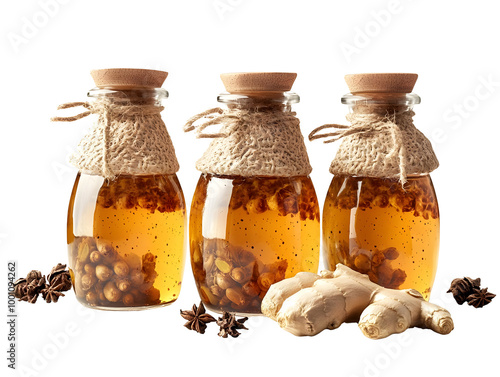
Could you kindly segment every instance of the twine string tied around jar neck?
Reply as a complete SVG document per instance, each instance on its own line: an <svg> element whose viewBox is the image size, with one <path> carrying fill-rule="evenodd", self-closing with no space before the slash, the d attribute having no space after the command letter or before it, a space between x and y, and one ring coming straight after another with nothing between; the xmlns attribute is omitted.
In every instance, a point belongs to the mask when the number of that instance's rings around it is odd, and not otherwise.
<svg viewBox="0 0 500 377"><path fill-rule="evenodd" d="M72 122L93 114L104 115L109 118L110 116L117 117L122 117L141 116L158 114L165 109L163 106L149 105L141 105L125 102L121 105L116 103L111 104L111 101L101 99L92 103L88 102L71 102L62 104L57 107L57 110L61 110L76 107L83 107L88 110L74 116L64 117L52 117L50 121L59 122Z"/></svg>
<svg viewBox="0 0 500 377"><path fill-rule="evenodd" d="M324 143L331 143L352 135L357 138L363 137L367 138L380 139L380 142L384 142L383 137L384 132L390 134L392 144L389 149L390 150L385 157L387 160L398 159L399 180L403 186L407 181L407 168L406 164L408 156L404 141L404 136L402 130L414 128L413 122L414 110L401 110L387 111L385 113L364 113L355 111L345 116L350 123L349 126L337 124L326 124L315 129L309 134L309 141L325 138ZM320 134L319 132L326 129L337 129L337 131ZM378 171L380 177L384 176L385 171Z"/></svg>
<svg viewBox="0 0 500 377"><path fill-rule="evenodd" d="M101 175L107 179L114 179L117 175L122 173L131 174L138 170L147 169L148 165L140 162L142 149L134 150L135 145L124 146L117 151L112 149L116 149L116 140L112 144L111 139L117 137L111 134L112 123L122 123L121 131L128 136L135 138L127 128L138 127L138 123L143 122L145 118L151 118L151 122L159 124L159 129L151 129L150 133L160 132L166 135L155 135L158 141L156 146L161 153L160 157L149 160L149 167L154 169L153 173L177 171L178 167L169 136L161 119L152 121L156 117L160 118L160 113L165 108L151 103L139 104L126 100L121 102L100 98L93 102L70 102L59 105L57 110L82 107L87 110L73 116L63 117L52 117L50 121L59 122L72 122L94 114L98 115L97 124L101 126L102 135L89 134L89 140L82 140L84 148L90 152L91 156L72 156L72 162L81 170L89 170L88 173ZM117 162L110 163L111 158L117 159L121 156L127 161L122 161L125 171L118 171ZM101 144L101 156L97 156L96 142ZM136 156L135 162L131 160L129 156ZM101 160L100 166L96 166L98 160ZM143 138L142 142L149 142ZM111 168L114 163L115 168ZM166 160L170 159L171 163Z"/></svg>
<svg viewBox="0 0 500 377"><path fill-rule="evenodd" d="M195 131L197 138L207 138L213 140L203 155L196 163L196 168L204 173L233 176L271 176L275 177L306 176L312 172L300 127L300 122L295 112L290 111L282 105L259 104L258 106L231 106L227 109L212 108L190 118L183 127L185 132ZM221 126L217 132L209 133L205 131L211 126Z"/></svg>
<svg viewBox="0 0 500 377"><path fill-rule="evenodd" d="M296 112L277 110L277 107L269 109L265 111L257 111L248 109L234 108L225 110L216 106L216 108L209 109L194 116L189 119L184 126L184 132L189 132L195 130L197 138L221 138L228 137L235 128L243 124L250 125L262 124L275 125L278 123L292 123L292 126L299 126L300 122L296 116ZM203 133L205 129L214 125L228 126L222 132L212 133Z"/></svg>

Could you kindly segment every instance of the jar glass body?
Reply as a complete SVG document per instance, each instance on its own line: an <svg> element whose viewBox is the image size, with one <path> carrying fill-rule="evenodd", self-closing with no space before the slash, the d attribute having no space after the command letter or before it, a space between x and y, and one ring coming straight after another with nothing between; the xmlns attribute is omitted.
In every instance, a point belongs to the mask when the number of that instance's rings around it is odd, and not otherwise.
<svg viewBox="0 0 500 377"><path fill-rule="evenodd" d="M323 226L322 237L325 266L332 271L338 262L362 273L368 274L371 280L385 287L397 289L413 288L421 292L425 299L429 298L436 272L438 259L440 222L438 204L431 178L428 174L408 176L406 183L402 186L398 179L351 176L334 176L328 191L323 212ZM408 103L402 106L409 107Z"/></svg>
<svg viewBox="0 0 500 377"><path fill-rule="evenodd" d="M190 212L190 237L191 263L196 284L202 300L207 307L217 312L228 311L243 314L261 314L261 302L270 285L285 278L289 278L302 271L317 272L319 259L320 219L318 202L312 182L308 176L288 177L268 177L261 176L249 177L202 174L195 191Z"/></svg>
<svg viewBox="0 0 500 377"><path fill-rule="evenodd" d="M76 296L79 302L86 306L108 310L138 310L168 305L178 298L181 286L184 262L186 216L184 196L176 175L120 175L109 181L100 176L78 173L70 199L68 214L67 235L70 271Z"/></svg>

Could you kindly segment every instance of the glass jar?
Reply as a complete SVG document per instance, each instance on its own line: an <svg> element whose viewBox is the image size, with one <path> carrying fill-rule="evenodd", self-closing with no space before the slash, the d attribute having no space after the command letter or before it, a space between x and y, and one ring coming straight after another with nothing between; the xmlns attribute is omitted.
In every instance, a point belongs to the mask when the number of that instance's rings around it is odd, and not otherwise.
<svg viewBox="0 0 500 377"><path fill-rule="evenodd" d="M176 174L155 174L133 175L121 174L112 179L106 179L100 176L78 172L72 192L68 211L67 234L70 271L78 301L86 306L108 310L137 310L163 306L173 303L179 296L183 274L186 214L184 197ZM135 105L147 104L157 106L169 94L163 89L106 89L98 88L90 91L88 96L97 100L105 98L113 106L125 103ZM141 127L149 127L146 121Z"/></svg>
<svg viewBox="0 0 500 377"><path fill-rule="evenodd" d="M197 287L202 300L207 307L217 312L226 311L248 314L260 314L261 301L271 284L292 276L301 271L317 272L319 260L320 219L318 200L311 180L308 175L283 177L273 176L229 176L203 173L200 178L194 194L190 215L190 237L191 263ZM291 111L291 104L299 102L299 97L293 93L274 93L266 96L261 93L259 95L221 94L217 100L230 108L248 110L252 112L263 112L270 108L286 113Z"/></svg>
<svg viewBox="0 0 500 377"><path fill-rule="evenodd" d="M438 204L430 174L416 174L407 176L407 182L402 185L398 178L376 178L364 176L337 175L333 178L326 197L323 214L323 243L325 262L328 269L334 269L337 263L341 263L362 273L368 274L371 280L385 287L397 289L413 288L421 292L425 299L429 298L436 272L438 259L440 222ZM420 103L420 98L416 94L392 93L358 93L343 96L342 103L347 104L351 112L360 112L366 114L381 113L391 113L395 111L410 111L415 104Z"/></svg>

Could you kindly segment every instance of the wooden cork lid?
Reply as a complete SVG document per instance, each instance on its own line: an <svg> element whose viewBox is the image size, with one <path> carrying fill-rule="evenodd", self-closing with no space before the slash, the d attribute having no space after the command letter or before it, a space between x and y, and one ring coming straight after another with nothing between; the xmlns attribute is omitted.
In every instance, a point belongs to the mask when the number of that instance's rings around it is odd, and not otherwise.
<svg viewBox="0 0 500 377"><path fill-rule="evenodd" d="M143 88L145 89L160 88L163 84L169 73L167 72L155 70L143 69L117 68L111 69L100 69L91 71L91 75L95 83L98 88L119 89Z"/></svg>
<svg viewBox="0 0 500 377"><path fill-rule="evenodd" d="M297 73L274 72L246 72L244 73L224 73L220 75L226 90L230 93L238 94L238 93L279 92L285 92L290 91L297 76Z"/></svg>
<svg viewBox="0 0 500 377"><path fill-rule="evenodd" d="M345 80L352 94L361 93L411 93L418 77L418 75L413 73L368 73L364 74L350 74L345 76Z"/></svg>

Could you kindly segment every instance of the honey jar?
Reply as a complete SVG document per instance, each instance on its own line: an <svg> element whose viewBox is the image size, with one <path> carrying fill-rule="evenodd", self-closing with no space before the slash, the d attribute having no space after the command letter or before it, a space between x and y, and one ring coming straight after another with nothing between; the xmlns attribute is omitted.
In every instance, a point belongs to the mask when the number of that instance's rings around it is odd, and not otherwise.
<svg viewBox="0 0 500 377"><path fill-rule="evenodd" d="M439 208L432 181L429 173L438 167L438 162L429 140L413 125L413 106L420 103L420 97L411 93L417 78L417 74L359 74L345 76L351 92L342 97L342 103L348 105L350 112L347 119L351 122L351 126L327 125L320 127L310 135L310 139L329 138L327 142L343 139L336 156L331 165L330 172L334 175L325 200L322 224L322 239L325 263L328 269L335 269L336 263L341 263L369 276L371 280L385 287L399 289L413 288L421 292L425 299L429 298L437 268L439 244ZM334 132L320 134L319 131L334 128Z"/></svg>
<svg viewBox="0 0 500 377"><path fill-rule="evenodd" d="M259 314L261 301L271 284L292 276L301 271L316 272L318 267L320 228L319 207L314 187L309 175L311 169L296 114L291 110L291 105L299 101L298 95L289 91L297 75L290 73L240 73L220 75L228 93L220 94L217 101L226 105L225 109L215 108L192 118L186 125L186 131L196 129L198 137L214 139L196 166L202 173L195 191L191 207L189 236L192 268L197 287L202 300L207 307L218 312L227 311L245 314ZM207 133L206 128L213 125L221 125L219 132Z"/></svg>
<svg viewBox="0 0 500 377"><path fill-rule="evenodd" d="M79 170L71 195L68 212L67 233L70 271L77 300L85 306L108 310L137 310L165 306L178 299L183 275L186 219L185 203L182 190L176 175L178 165L172 143L160 113L163 109L160 101L169 95L161 86L167 76L167 72L137 69L104 69L90 72L97 86L88 93L93 102L68 104L61 107L84 106L88 111L75 117L55 118L56 121L72 121L93 113L98 117L92 130L81 142L71 161Z"/></svg>

